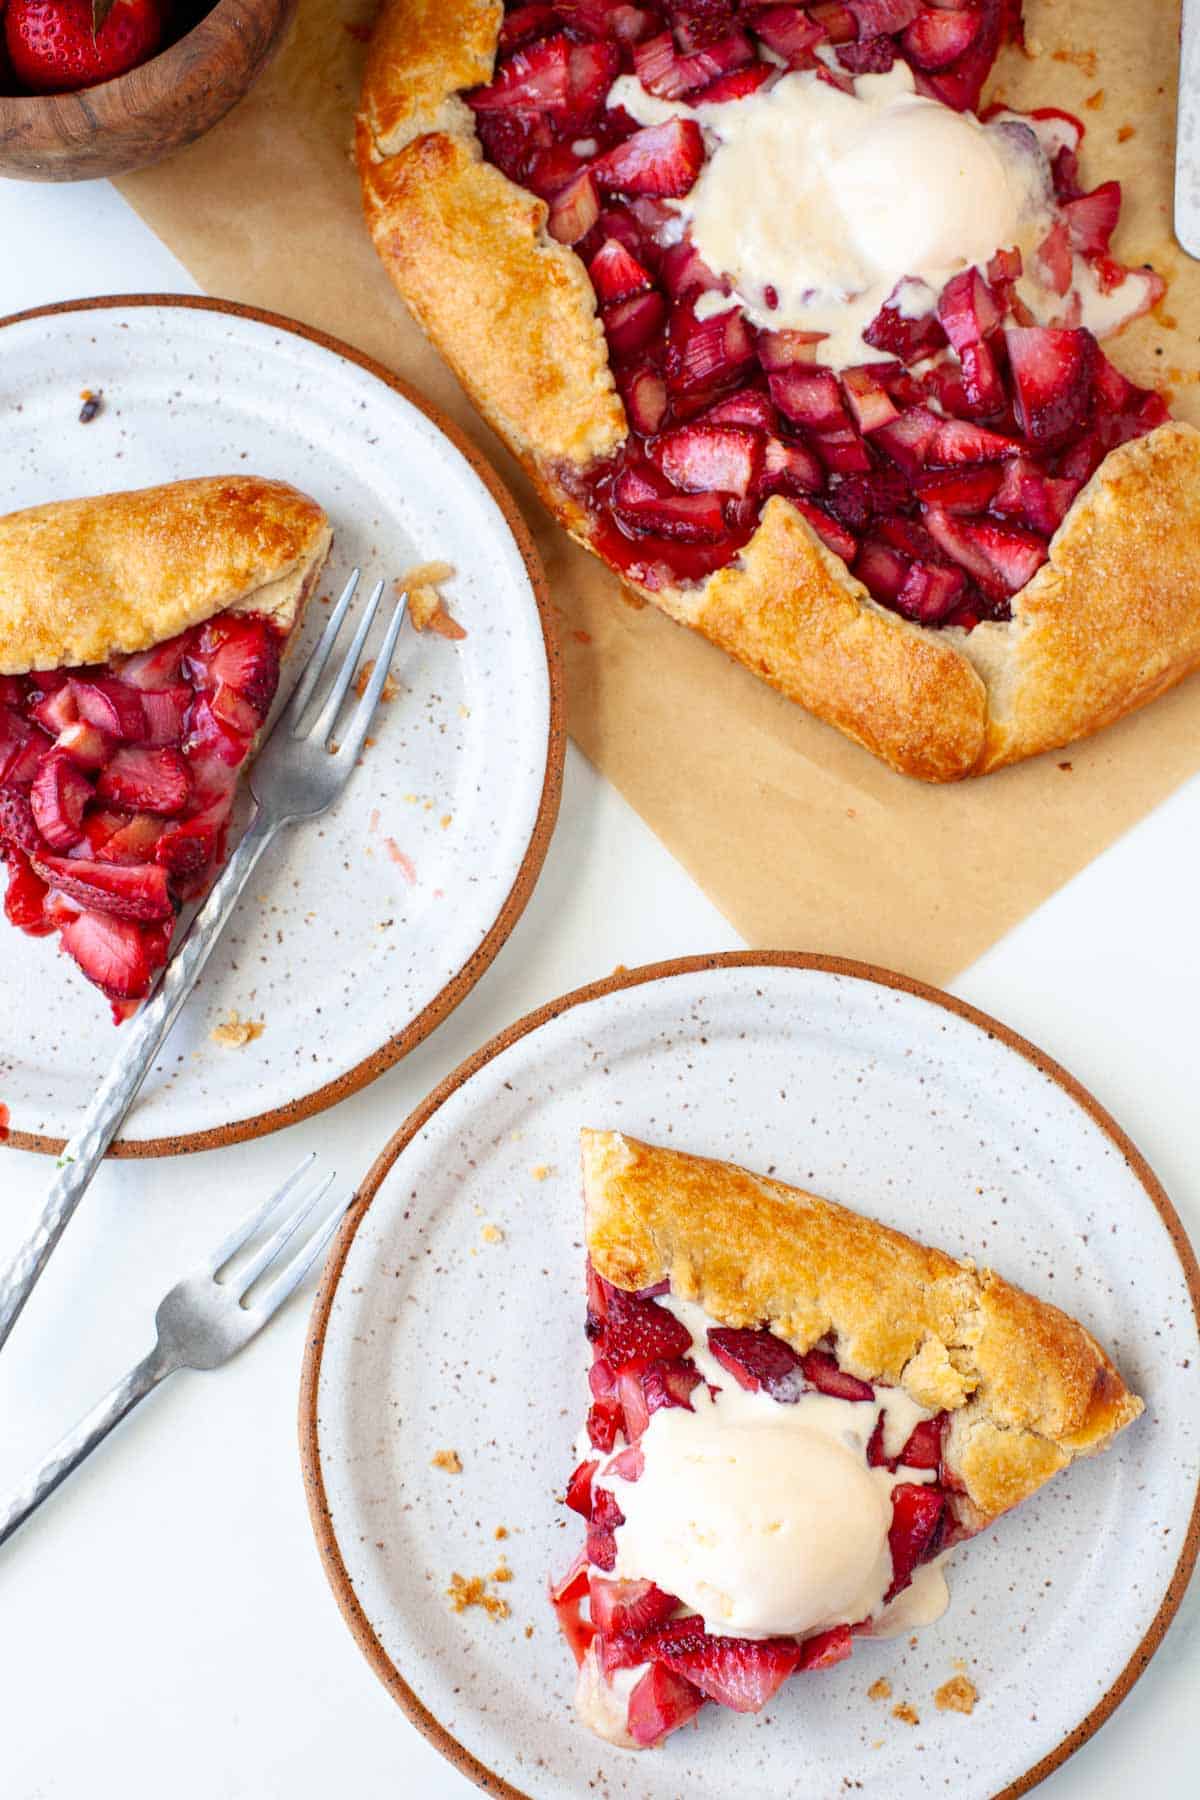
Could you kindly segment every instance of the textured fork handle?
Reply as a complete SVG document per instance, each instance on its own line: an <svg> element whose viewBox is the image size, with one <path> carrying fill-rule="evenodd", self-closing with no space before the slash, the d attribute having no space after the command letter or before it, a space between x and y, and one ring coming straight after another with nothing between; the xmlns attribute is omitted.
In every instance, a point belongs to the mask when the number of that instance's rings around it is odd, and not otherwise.
<svg viewBox="0 0 1200 1800"><path fill-rule="evenodd" d="M192 989L255 866L280 827L279 821L264 822L261 812L255 816L164 973L155 992L126 1028L129 1033L70 1142L66 1145L36 1225L0 1278L0 1343L2 1347L108 1147L129 1110L176 1017Z"/></svg>
<svg viewBox="0 0 1200 1800"><path fill-rule="evenodd" d="M85 1416L73 1430L66 1434L30 1479L13 1493L0 1511L0 1545L4 1542L60 1484L103 1440L118 1422L177 1365L157 1346L121 1380Z"/></svg>

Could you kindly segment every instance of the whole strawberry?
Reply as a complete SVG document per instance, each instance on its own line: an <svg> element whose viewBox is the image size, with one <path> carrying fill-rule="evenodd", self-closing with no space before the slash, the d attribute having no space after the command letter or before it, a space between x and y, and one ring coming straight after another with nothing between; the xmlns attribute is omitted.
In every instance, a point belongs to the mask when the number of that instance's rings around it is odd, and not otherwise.
<svg viewBox="0 0 1200 1800"><path fill-rule="evenodd" d="M46 0L7 0L5 11L5 40L15 80L28 92L43 93L71 91L106 81L145 61L157 51L163 38L164 12L162 0Z"/></svg>

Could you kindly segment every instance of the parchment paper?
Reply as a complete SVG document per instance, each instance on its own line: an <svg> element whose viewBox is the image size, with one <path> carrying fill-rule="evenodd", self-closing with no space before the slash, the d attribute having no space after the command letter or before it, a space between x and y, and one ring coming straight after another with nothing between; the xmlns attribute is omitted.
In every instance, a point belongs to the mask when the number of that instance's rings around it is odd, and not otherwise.
<svg viewBox="0 0 1200 1800"><path fill-rule="evenodd" d="M410 380L477 440L513 487L533 523L561 619L572 734L752 945L845 953L940 982L952 977L1200 766L1200 678L1088 743L956 788L929 789L896 776L652 608L629 605L616 578L551 525L513 464L414 325L381 269L362 223L349 139L370 15L359 0L304 0L292 37L255 92L206 137L161 166L124 179L125 195L209 293L275 309L350 340ZM1006 51L990 90L1014 105L1060 104L1088 123L1083 172L1088 185L1115 175L1125 184L1126 206L1116 248L1128 261L1149 257L1172 283L1159 319L1140 322L1119 340L1113 358L1137 380L1172 386L1176 412L1200 425L1200 269L1172 245L1170 219L1178 7L1169 0L1026 0L1029 56Z"/></svg>

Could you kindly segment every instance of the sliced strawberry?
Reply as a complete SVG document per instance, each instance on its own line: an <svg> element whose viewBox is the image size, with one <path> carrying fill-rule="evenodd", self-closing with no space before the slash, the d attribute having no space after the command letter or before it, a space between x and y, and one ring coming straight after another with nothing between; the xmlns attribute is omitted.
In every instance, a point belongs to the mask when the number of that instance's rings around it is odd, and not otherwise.
<svg viewBox="0 0 1200 1800"><path fill-rule="evenodd" d="M206 676L208 685L228 684L249 701L261 718L268 713L276 692L280 662L277 636L263 619L253 616L224 614L204 625L194 659Z"/></svg>
<svg viewBox="0 0 1200 1800"><path fill-rule="evenodd" d="M775 72L769 63L757 62L719 77L692 96L692 104L698 107L738 100L746 97L771 80Z"/></svg>
<svg viewBox="0 0 1200 1800"><path fill-rule="evenodd" d="M758 1712L801 1663L801 1646L792 1638L743 1639L706 1634L695 1616L664 1623L646 1636L647 1653L689 1681L709 1698L738 1712Z"/></svg>
<svg viewBox="0 0 1200 1800"><path fill-rule="evenodd" d="M900 291L904 286L903 281L862 333L864 340L874 348L895 356L904 364L911 364L941 348L946 342L945 332L935 313L931 311L917 317L907 317L900 304Z"/></svg>
<svg viewBox="0 0 1200 1800"><path fill-rule="evenodd" d="M838 381L832 371L796 364L791 367L768 376L771 399L784 415L798 425L815 430L831 430L847 424L847 418Z"/></svg>
<svg viewBox="0 0 1200 1800"><path fill-rule="evenodd" d="M814 51L816 46L826 39L826 31L821 23L794 5L778 5L756 10L749 22L751 29L758 38L785 61L790 69L804 69L813 67L815 62Z"/></svg>
<svg viewBox="0 0 1200 1800"><path fill-rule="evenodd" d="M175 890L182 899L191 899L204 883L204 879L223 845L225 808L221 806L177 824L167 825L155 845L153 859L166 869Z"/></svg>
<svg viewBox="0 0 1200 1800"><path fill-rule="evenodd" d="M7 842L27 851L35 851L41 848L42 842L34 817L29 798L25 791L11 787L0 787L0 843Z"/></svg>
<svg viewBox="0 0 1200 1800"><path fill-rule="evenodd" d="M596 1401L588 1410L587 1419L588 1437L592 1447L604 1453L612 1452L621 1420L621 1411L618 1401Z"/></svg>
<svg viewBox="0 0 1200 1800"><path fill-rule="evenodd" d="M762 453L761 440L752 432L741 428L692 424L677 429L659 438L651 451L655 462L675 487L690 493L723 492L744 496L754 483Z"/></svg>
<svg viewBox="0 0 1200 1800"><path fill-rule="evenodd" d="M969 411L980 418L994 416L1004 408L1006 396L1003 384L993 352L985 342L964 347L960 354L964 397Z"/></svg>
<svg viewBox="0 0 1200 1800"><path fill-rule="evenodd" d="M909 478L915 478L929 459L929 453L937 433L945 421L929 409L917 406L904 411L897 420L878 429L873 440L877 445L882 446Z"/></svg>
<svg viewBox="0 0 1200 1800"><path fill-rule="evenodd" d="M80 841L83 835L82 821L85 808L93 795L93 789L85 774L66 756L58 752L53 752L42 759L30 791L32 814L43 839L53 850L67 849Z"/></svg>
<svg viewBox="0 0 1200 1800"><path fill-rule="evenodd" d="M642 128L597 159L592 165L592 173L601 186L621 192L666 197L682 197L693 186L704 158L704 146L699 126L691 119L671 119L659 125Z"/></svg>
<svg viewBox="0 0 1200 1800"><path fill-rule="evenodd" d="M60 731L54 748L82 769L94 771L100 769L109 761L115 750L115 741L96 727L84 721L77 721Z"/></svg>
<svg viewBox="0 0 1200 1800"><path fill-rule="evenodd" d="M628 1733L640 1747L650 1747L659 1743L669 1734L687 1723L705 1703L705 1695L684 1678L660 1663L655 1663L637 1683L629 1696L627 1723Z"/></svg>
<svg viewBox="0 0 1200 1800"><path fill-rule="evenodd" d="M811 440L826 467L833 472L852 475L869 472L873 466L869 452L856 431L847 424L832 430L813 431Z"/></svg>
<svg viewBox="0 0 1200 1800"><path fill-rule="evenodd" d="M828 504L840 522L852 531L861 531L875 514L892 512L908 503L910 489L904 479L896 470L874 469L868 474L851 476L837 483L830 491Z"/></svg>
<svg viewBox="0 0 1200 1800"><path fill-rule="evenodd" d="M609 1465L609 1472L628 1482L636 1482L644 1472L644 1453L639 1445L630 1445L613 1457Z"/></svg>
<svg viewBox="0 0 1200 1800"><path fill-rule="evenodd" d="M42 879L84 908L133 921L169 919L174 911L163 869L156 865L122 865L83 859L69 859L43 854L33 858L35 870Z"/></svg>
<svg viewBox="0 0 1200 1800"><path fill-rule="evenodd" d="M61 943L88 978L114 1001L137 1000L146 995L154 974L162 959L157 946L137 924L122 918L106 916L96 911L86 910L61 926Z"/></svg>
<svg viewBox="0 0 1200 1800"><path fill-rule="evenodd" d="M557 192L550 203L546 230L556 241L570 245L580 242L596 224L600 214L600 203L598 189L590 171L585 170Z"/></svg>
<svg viewBox="0 0 1200 1800"><path fill-rule="evenodd" d="M791 494L820 492L826 482L822 464L810 449L798 443L790 443L771 436L764 445L762 466L756 491L759 496L778 492Z"/></svg>
<svg viewBox="0 0 1200 1800"><path fill-rule="evenodd" d="M770 374L785 371L797 364L813 366L817 359L817 347L827 334L786 329L775 331L764 331L759 334L756 349L762 368Z"/></svg>
<svg viewBox="0 0 1200 1800"><path fill-rule="evenodd" d="M684 544L715 544L726 535L726 524L719 498L715 495L679 495L630 501L614 500L614 510L622 521L634 531Z"/></svg>
<svg viewBox="0 0 1200 1800"><path fill-rule="evenodd" d="M754 62L754 48L743 32L735 28L688 55L679 55L670 31L639 42L633 49L634 68L640 82L647 91L667 100L677 99Z"/></svg>
<svg viewBox="0 0 1200 1800"><path fill-rule="evenodd" d="M1047 476L1027 458L1017 457L1006 463L1003 480L992 502L993 510L1006 516L1017 518L1040 534L1049 537L1057 530L1079 488L1079 482Z"/></svg>
<svg viewBox="0 0 1200 1800"><path fill-rule="evenodd" d="M652 286L650 274L625 245L616 239L607 238L588 265L590 278L600 300L605 304L626 299Z"/></svg>
<svg viewBox="0 0 1200 1800"><path fill-rule="evenodd" d="M844 0L857 22L859 39L866 39L900 32L913 22L921 10L921 0Z"/></svg>
<svg viewBox="0 0 1200 1800"><path fill-rule="evenodd" d="M927 625L940 624L949 616L963 595L967 579L962 570L918 561L910 566L895 597L894 606L902 615Z"/></svg>
<svg viewBox="0 0 1200 1800"><path fill-rule="evenodd" d="M721 1327L708 1330L708 1347L715 1359L748 1391L766 1391L777 1401L787 1404L796 1403L804 1389L800 1358L791 1347L765 1327L754 1329L739 1329Z"/></svg>
<svg viewBox="0 0 1200 1800"><path fill-rule="evenodd" d="M469 97L469 103L477 113L497 110L521 112L566 111L570 101L570 42L564 34L557 34L513 53L499 62L492 83L476 90Z"/></svg>
<svg viewBox="0 0 1200 1800"><path fill-rule="evenodd" d="M121 658L114 665L115 672L122 682L144 692L169 690L180 682L183 657L188 640L185 634L170 639L145 651Z"/></svg>
<svg viewBox="0 0 1200 1800"><path fill-rule="evenodd" d="M630 424L634 430L644 437L650 437L657 433L667 413L668 399L665 381L656 369L648 365L618 373L617 380Z"/></svg>
<svg viewBox="0 0 1200 1800"><path fill-rule="evenodd" d="M604 309L602 320L611 351L616 357L627 358L643 350L655 336L666 315L667 303L663 295L653 290L632 297Z"/></svg>
<svg viewBox="0 0 1200 1800"><path fill-rule="evenodd" d="M997 461L1006 456L1018 454L1022 448L1018 442L970 421L957 419L944 419L938 423L927 446L926 461L935 466L953 466Z"/></svg>
<svg viewBox="0 0 1200 1800"><path fill-rule="evenodd" d="M884 1599L888 1601L909 1584L916 1567L936 1550L945 1512L945 1496L937 1486L900 1483L892 1489L893 1518L888 1532L894 1577Z"/></svg>
<svg viewBox="0 0 1200 1800"><path fill-rule="evenodd" d="M590 1564L610 1573L615 1566L616 1556L615 1530L626 1521L611 1490L601 1487L593 1492L591 1513L587 1537L587 1554Z"/></svg>
<svg viewBox="0 0 1200 1800"><path fill-rule="evenodd" d="M146 724L146 742L155 747L181 744L184 735L187 714L192 698L192 689L186 684L176 684L169 688L158 690L144 690L141 695Z"/></svg>
<svg viewBox="0 0 1200 1800"><path fill-rule="evenodd" d="M821 3L809 5L809 14L813 21L819 24L829 42L839 44L852 41L858 36L858 22L848 6L840 0L820 0Z"/></svg>
<svg viewBox="0 0 1200 1800"><path fill-rule="evenodd" d="M6 785L27 787L31 784L43 756L50 748L50 739L35 726L8 707L0 707L0 781Z"/></svg>
<svg viewBox="0 0 1200 1800"><path fill-rule="evenodd" d="M55 736L78 719L77 705L69 683L65 680L61 687L43 697L32 709L32 715L46 731Z"/></svg>
<svg viewBox="0 0 1200 1800"><path fill-rule="evenodd" d="M690 1394L701 1378L692 1365L680 1359L636 1364L622 1369L616 1381L626 1435L633 1444L639 1440L653 1412L664 1406L680 1406L692 1411Z"/></svg>
<svg viewBox="0 0 1200 1800"><path fill-rule="evenodd" d="M723 425L740 426L763 432L774 432L778 425L778 418L774 407L766 394L757 389L745 388L716 403L694 422L709 425Z"/></svg>
<svg viewBox="0 0 1200 1800"><path fill-rule="evenodd" d="M1038 446L1057 444L1070 435L1086 418L1091 402L1092 376L1099 350L1094 337L1086 331L1035 327L1006 327L1005 338L1015 390L1017 419L1026 435Z"/></svg>
<svg viewBox="0 0 1200 1800"><path fill-rule="evenodd" d="M971 268L953 277L942 291L937 304L937 317L952 346L960 352L968 346L982 342L1001 322L1000 310L990 289L977 268Z"/></svg>
<svg viewBox="0 0 1200 1800"><path fill-rule="evenodd" d="M661 273L663 282L673 299L694 299L699 293L724 289L724 282L708 268L690 239L685 237L678 243L670 246L663 255Z"/></svg>
<svg viewBox="0 0 1200 1800"><path fill-rule="evenodd" d="M97 860L137 864L158 860L157 848L166 828L163 819L139 812L131 817L121 814L92 811L85 820L85 830L92 853ZM98 842L97 826L102 822L103 837Z"/></svg>
<svg viewBox="0 0 1200 1800"><path fill-rule="evenodd" d="M219 681L211 697L212 710L215 717L246 741L251 741L257 733L260 721L258 711L249 701L227 682Z"/></svg>
<svg viewBox="0 0 1200 1800"><path fill-rule="evenodd" d="M592 1576L590 1580L591 1618L598 1631L606 1635L642 1634L666 1620L678 1608L679 1600L659 1589L649 1580L611 1581Z"/></svg>
<svg viewBox="0 0 1200 1800"><path fill-rule="evenodd" d="M609 1288L608 1313L603 1336L604 1357L618 1370L629 1364L681 1357L691 1348L692 1338L687 1328L666 1309L651 1299L643 1299L617 1288Z"/></svg>
<svg viewBox="0 0 1200 1800"><path fill-rule="evenodd" d="M143 739L146 730L145 717L140 694L133 688L109 676L99 676L87 678L70 677L70 685L80 717L116 738L128 741Z"/></svg>
<svg viewBox="0 0 1200 1800"><path fill-rule="evenodd" d="M169 747L156 749L139 745L120 748L101 772L96 789L99 797L116 805L173 817L183 811L189 799L190 785L187 765L179 751Z"/></svg>
<svg viewBox="0 0 1200 1800"><path fill-rule="evenodd" d="M1014 247L1010 249L997 251L988 264L987 273L988 282L994 287L1010 285L1020 277L1023 271L1023 259L1019 248Z"/></svg>
<svg viewBox="0 0 1200 1800"><path fill-rule="evenodd" d="M6 916L13 925L32 936L46 936L55 929L54 922L45 916L44 907L48 894L47 886L35 873L26 855L12 841L0 847L0 852L8 869L8 880L4 904ZM4 829L4 815L0 810L0 830ZM4 802L4 796L0 792L0 809Z"/></svg>
<svg viewBox="0 0 1200 1800"><path fill-rule="evenodd" d="M798 1669L805 1672L831 1667L851 1656L853 1647L852 1634L849 1624L841 1624L805 1639L800 1646L801 1654Z"/></svg>
<svg viewBox="0 0 1200 1800"><path fill-rule="evenodd" d="M914 1428L898 1458L898 1462L904 1466L923 1469L936 1469L941 1462L942 1439L945 1414L940 1414L931 1419L919 1422Z"/></svg>
<svg viewBox="0 0 1200 1800"><path fill-rule="evenodd" d="M556 10L553 4L530 3L518 6L506 14L501 25L499 46L500 52L506 52L552 28L557 22Z"/></svg>
<svg viewBox="0 0 1200 1800"><path fill-rule="evenodd" d="M975 513L985 511L1004 482L1008 480L1012 470L1023 461L1014 456L1001 467L994 464L969 465L947 470L929 470L914 478L913 489L919 499L937 504L951 513Z"/></svg>
<svg viewBox="0 0 1200 1800"><path fill-rule="evenodd" d="M1066 294L1071 286L1073 274L1072 250L1066 224L1059 220L1052 227L1046 237L1034 252L1034 265L1038 280L1053 292L1061 296Z"/></svg>
<svg viewBox="0 0 1200 1800"><path fill-rule="evenodd" d="M821 507L798 497L793 497L790 502L822 540L828 549L848 563L854 557L857 546L855 538L847 531Z"/></svg>
<svg viewBox="0 0 1200 1800"><path fill-rule="evenodd" d="M1084 256L1107 255L1112 233L1119 219L1122 199L1121 183L1113 180L1102 184L1090 192L1064 203L1060 210L1066 225L1071 247Z"/></svg>
<svg viewBox="0 0 1200 1800"><path fill-rule="evenodd" d="M565 1505L587 1519L591 1518L592 1508L592 1480L599 1465L598 1460L583 1461L573 1472L568 1482L565 1495Z"/></svg>
<svg viewBox="0 0 1200 1800"><path fill-rule="evenodd" d="M808 1382L820 1392L849 1401L872 1401L876 1397L870 1384L841 1369L833 1355L813 1348L802 1359L803 1373Z"/></svg>
<svg viewBox="0 0 1200 1800"><path fill-rule="evenodd" d="M983 23L982 13L974 10L946 11L934 5L925 7L905 30L902 43L906 59L915 67L928 72L939 72L955 62L969 50Z"/></svg>
<svg viewBox="0 0 1200 1800"><path fill-rule="evenodd" d="M552 1600L558 1624L577 1665L581 1665L595 1638L595 1631L590 1622L582 1619L580 1609L580 1598L576 1597L563 1600L554 1600L552 1591Z"/></svg>
<svg viewBox="0 0 1200 1800"><path fill-rule="evenodd" d="M675 394L716 394L738 380L754 357L754 344L742 315L735 309L702 320L697 318L689 306L676 306L671 317L668 338L667 378L670 389Z"/></svg>
<svg viewBox="0 0 1200 1800"><path fill-rule="evenodd" d="M954 517L936 506L925 508L924 518L930 533L943 551L964 567L985 593L995 598L1006 598L1019 591L1047 559L1046 544L1033 533L985 520L974 521Z"/></svg>
<svg viewBox="0 0 1200 1800"><path fill-rule="evenodd" d="M549 1592L552 1604L557 1605L580 1600L589 1593L589 1580L586 1550L581 1550L577 1555L563 1577L557 1583L551 1584Z"/></svg>
<svg viewBox="0 0 1200 1800"><path fill-rule="evenodd" d="M875 599L890 606L894 605L907 578L911 566L906 558L892 546L868 537L860 545L853 563L853 572Z"/></svg>

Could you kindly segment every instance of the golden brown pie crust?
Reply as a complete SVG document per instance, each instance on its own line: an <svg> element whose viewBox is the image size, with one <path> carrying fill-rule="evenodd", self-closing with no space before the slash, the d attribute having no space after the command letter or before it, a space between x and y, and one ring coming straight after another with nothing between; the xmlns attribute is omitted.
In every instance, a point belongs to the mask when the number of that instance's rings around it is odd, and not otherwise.
<svg viewBox="0 0 1200 1800"><path fill-rule="evenodd" d="M935 782L980 774L1094 733L1164 691L1200 664L1200 433L1174 423L1109 454L1051 544L1050 561L1014 599L1011 623L982 625L972 634L924 629L877 605L787 501L774 498L741 557L700 584L654 589L628 584L902 773ZM554 516L591 549L591 521L564 485L563 474L612 452L627 433L624 409L614 387L591 284L578 257L545 233L547 206L482 160L471 113L458 94L491 77L502 14L501 0L385 0L364 78L357 147L366 217L381 259L402 296L477 406L526 468Z"/></svg>
<svg viewBox="0 0 1200 1800"><path fill-rule="evenodd" d="M1143 1410L1099 1345L1077 1321L986 1270L933 1249L840 1205L733 1165L653 1146L614 1132L584 1130L581 1135L587 1242L592 1263L604 1279L631 1292L669 1279L674 1293L699 1303L719 1323L736 1328L766 1325L801 1353L834 1333L840 1365L862 1379L900 1385L922 1406L951 1414L945 1449L946 1466L965 1488L966 1522L979 1527L1027 1497L1076 1457L1099 1451Z"/></svg>
<svg viewBox="0 0 1200 1800"><path fill-rule="evenodd" d="M209 477L83 499L56 502L0 516L0 675L107 662L111 654L141 651L227 609L260 612L288 631L314 585L331 543L330 523L317 503L284 482L241 475Z"/></svg>

